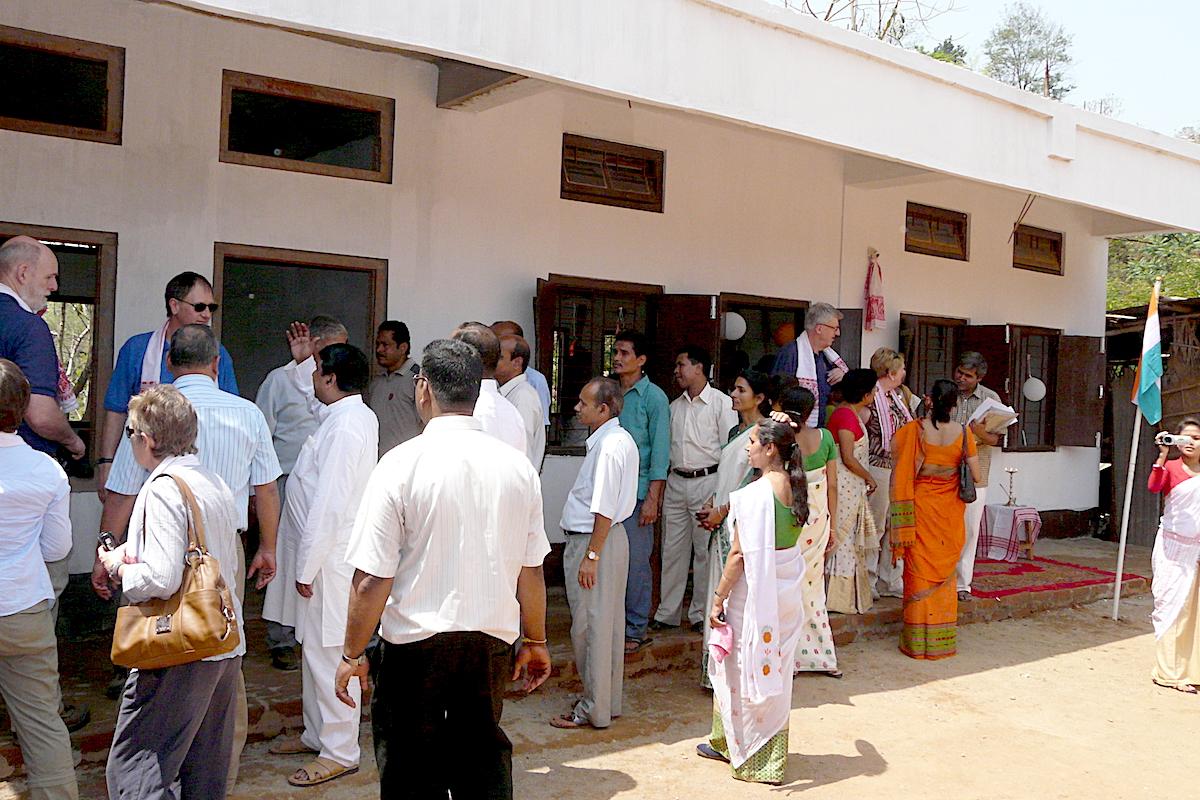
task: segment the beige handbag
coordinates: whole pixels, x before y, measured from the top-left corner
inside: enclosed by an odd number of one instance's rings
[[[182,479],[168,473],[178,486],[188,508],[188,545],[179,589],[168,599],[155,599],[119,608],[111,652],[112,664],[139,669],[157,669],[180,665],[231,652],[238,646],[240,639],[232,596],[221,575],[218,561],[206,549],[203,520],[193,493]]]

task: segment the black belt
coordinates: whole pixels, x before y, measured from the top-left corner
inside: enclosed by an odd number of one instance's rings
[[[671,471],[678,476],[689,479],[707,476],[714,474],[718,471],[718,465],[712,465],[712,466],[695,470],[688,470],[672,469]]]
[[[564,534],[569,535],[585,535],[590,536],[592,532],[590,531],[586,532],[566,530],[564,528]]]

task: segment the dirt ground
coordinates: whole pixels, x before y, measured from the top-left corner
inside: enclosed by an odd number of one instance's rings
[[[840,652],[844,680],[807,675],[794,683],[787,784],[779,789],[733,782],[725,765],[695,757],[693,748],[708,732],[712,702],[689,671],[655,674],[626,682],[625,715],[606,731],[557,732],[544,722],[567,707],[567,691],[561,686],[506,705],[505,725],[516,746],[514,768],[517,797],[592,800],[618,798],[768,797],[775,793],[802,793],[807,798],[938,796],[954,798],[1153,798],[1198,796],[1194,743],[1200,738],[1200,698],[1154,687],[1147,678],[1154,645],[1148,622],[1149,596],[1123,600],[1121,623],[1108,620],[1109,602],[1045,613],[1025,619],[960,628],[959,657],[943,662],[914,662],[900,655],[891,639],[860,641]],[[347,798],[377,798],[368,731],[364,730],[364,769],[319,789],[290,789],[284,777],[302,761],[268,756],[265,742],[248,748],[235,798]],[[82,784],[102,785],[102,764],[83,764]],[[0,785],[0,798],[16,797],[17,781]]]

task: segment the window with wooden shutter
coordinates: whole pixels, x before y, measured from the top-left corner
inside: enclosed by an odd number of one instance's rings
[[[908,202],[906,208],[905,233],[905,251],[939,257],[966,261],[969,257],[969,218],[965,213]]]
[[[934,381],[941,379],[952,379],[959,347],[959,338],[968,321],[962,319],[908,314],[901,314],[900,325],[900,352],[905,357],[906,373],[906,383],[915,394],[922,396],[930,390]]]
[[[1060,332],[1049,329],[1012,326],[1013,356],[1011,381],[1012,393],[1019,420],[1008,430],[1007,449],[1013,451],[1052,451],[1055,447],[1055,417],[1058,356]],[[1041,394],[1041,399],[1032,399]]]
[[[714,360],[720,356],[720,336],[718,310],[718,298],[714,295],[664,294],[655,298],[656,310],[655,316],[656,322],[652,343],[654,354],[647,366],[647,371],[653,381],[667,393],[669,399],[673,399],[682,392],[674,379],[674,363],[679,350],[688,345],[705,348]],[[715,376],[715,364],[709,364],[709,379]]]
[[[1013,235],[1013,267],[1057,275],[1063,275],[1063,233],[1022,225],[1018,225]]]
[[[804,315],[809,303],[803,300],[730,293],[721,293],[719,300],[721,319],[728,313],[736,313],[746,321],[746,332],[737,339],[721,339],[720,354],[716,357],[716,386],[728,393],[741,370],[748,367],[771,374],[778,352],[803,332]],[[835,349],[841,345],[835,342]]]
[[[1057,446],[1075,446],[1090,447],[1097,446],[1103,429],[1106,385],[1106,364],[1105,341],[1104,337],[1071,336],[1065,335],[1059,338],[1057,359],[1056,414],[1054,429],[1054,441]]]
[[[663,209],[665,156],[663,151],[564,133],[562,146],[560,196],[564,199],[608,205],[661,213]]]

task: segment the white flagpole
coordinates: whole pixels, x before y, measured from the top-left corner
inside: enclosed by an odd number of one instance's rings
[[[1121,522],[1118,559],[1114,584],[1112,615],[1113,620],[1119,620],[1119,607],[1129,519],[1132,493],[1135,477],[1135,472],[1142,420],[1140,407],[1135,406],[1133,429]]]

